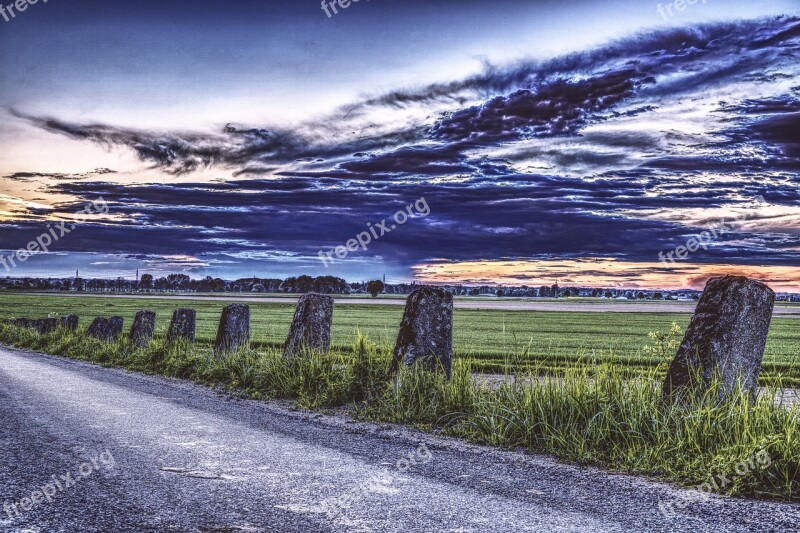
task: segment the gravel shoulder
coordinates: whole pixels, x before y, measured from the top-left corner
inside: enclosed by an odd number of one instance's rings
[[[130,373],[14,349],[0,348],[0,494],[3,503],[17,503],[57,476],[73,472],[105,453],[113,455],[113,468],[96,467],[91,474],[19,516],[4,511],[0,516],[1,531],[303,531],[795,531],[800,519],[800,505],[711,497],[665,516],[658,507],[690,497],[690,491],[636,477],[560,464],[548,457],[469,444],[397,426],[356,422],[349,418],[295,410],[288,403],[240,400],[192,383]]]

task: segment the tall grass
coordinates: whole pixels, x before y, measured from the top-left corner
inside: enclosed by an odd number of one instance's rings
[[[726,475],[732,481],[719,489],[720,493],[800,502],[800,408],[775,405],[780,391],[777,384],[753,401],[747,393],[738,390],[729,402],[717,402],[717,390],[683,404],[668,405],[660,398],[664,367],[633,375],[623,366],[612,363],[586,364],[554,374],[549,367],[533,368],[526,374],[507,372],[490,380],[475,374],[469,360],[456,360],[450,381],[442,373],[405,368],[393,379],[387,373],[392,354],[388,345],[377,346],[358,333],[352,349],[328,354],[308,353],[286,360],[278,349],[245,349],[217,358],[209,345],[169,344],[158,338],[148,349],[139,349],[125,341],[106,343],[61,330],[44,336],[7,325],[0,325],[0,342],[67,357],[226,387],[255,398],[281,398],[295,400],[300,407],[316,409],[344,406],[361,419],[410,424],[480,443],[545,452],[563,460],[625,472],[640,473],[691,486],[698,486],[717,475]],[[758,454],[769,456],[769,465],[734,474],[738,465]],[[668,337],[652,337],[665,356],[673,350]],[[507,366],[513,366],[518,356],[510,354]]]

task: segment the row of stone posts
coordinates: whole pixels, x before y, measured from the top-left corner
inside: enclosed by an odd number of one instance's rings
[[[37,319],[19,318],[15,319],[10,323],[15,326],[33,329],[38,333],[43,335],[55,331],[59,326],[71,331],[77,330],[79,317],[76,315],[68,315],[60,318],[53,318]]]
[[[392,372],[398,371],[401,363],[409,365],[422,361],[427,368],[440,367],[450,376],[452,362],[452,321],[453,303],[452,294],[441,289],[424,287],[413,292],[408,299],[394,352]],[[331,346],[334,299],[328,295],[309,293],[299,299],[283,352],[284,357],[291,357],[303,351],[329,352]],[[230,304],[223,309],[214,346],[215,353],[232,352],[250,343],[250,307],[243,304]],[[174,310],[167,334],[167,343],[182,341],[194,343],[196,333],[196,310],[182,308]],[[133,344],[141,348],[147,348],[154,337],[156,316],[153,311],[143,310],[136,313],[128,337]],[[87,336],[112,343],[122,335],[124,324],[122,316],[96,317],[87,329]],[[14,320],[13,324],[24,327],[32,327],[42,334],[52,332],[59,326],[59,319],[32,320],[23,318]],[[78,316],[70,315],[61,319],[61,323],[74,332],[78,325]]]
[[[775,293],[764,284],[744,277],[727,276],[712,279],[708,282],[676,356],[671,364],[663,386],[663,398],[671,401],[690,392],[703,392],[716,382],[721,396],[729,394],[739,387],[753,393],[756,389],[775,300]],[[452,365],[453,298],[449,292],[439,288],[423,287],[416,290],[408,297],[393,354],[391,373],[397,373],[402,365],[422,364],[426,368],[440,368],[450,377]],[[330,350],[334,299],[329,296],[310,292],[299,299],[283,352],[284,357],[291,357],[305,350],[326,352]],[[223,309],[214,346],[215,353],[232,352],[250,343],[250,307],[242,304],[232,304]],[[176,309],[173,314],[167,335],[167,342],[185,341],[195,342],[196,311],[191,309]],[[151,311],[138,311],[129,334],[130,340],[139,347],[147,347],[154,336],[156,315]],[[116,340],[123,331],[123,319],[119,317],[97,317],[88,328],[88,336],[108,341]],[[62,325],[74,331],[79,323],[76,314],[60,319],[17,319],[14,324],[35,329],[40,333],[47,333]]]

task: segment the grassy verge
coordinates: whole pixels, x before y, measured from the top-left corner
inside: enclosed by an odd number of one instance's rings
[[[502,373],[511,365],[519,372],[548,370],[553,376],[583,364],[592,367],[605,362],[645,375],[658,366],[660,359],[642,349],[652,331],[667,330],[674,321],[685,329],[692,315],[654,312],[591,312],[557,311],[563,302],[553,302],[553,311],[488,310],[454,309],[453,347],[457,358],[470,360],[474,370],[487,373]],[[226,293],[224,298],[212,301],[178,299],[160,300],[53,294],[45,296],[4,293],[0,290],[0,320],[26,316],[38,318],[54,314],[79,314],[83,325],[88,325],[97,316],[121,316],[129,326],[137,310],[148,309],[157,313],[156,336],[165,336],[174,308],[189,307],[197,310],[197,341],[210,344],[215,339],[222,307],[248,295]],[[333,318],[332,344],[336,351],[350,351],[355,341],[354,332],[357,328],[380,345],[394,343],[403,312],[403,305],[360,305],[341,303],[336,305]],[[800,386],[800,319],[776,315],[773,319],[768,337],[761,380],[762,386],[770,383],[773,377],[779,377],[785,383]],[[288,298],[286,303],[250,302],[253,347],[264,351],[280,348],[285,341],[296,305]],[[604,301],[611,309],[624,308],[629,304]]]
[[[213,358],[209,345],[166,345],[158,339],[145,351],[126,342],[106,343],[63,331],[41,336],[31,331],[0,324],[0,343],[96,363],[233,388],[257,399],[279,398],[295,400],[301,407],[313,409],[348,406],[354,415],[363,419],[403,423],[481,443],[506,447],[522,447],[556,456],[563,460],[624,472],[644,474],[693,487],[714,480],[716,493],[799,502],[800,498],[800,409],[775,406],[776,388],[752,404],[745,395],[723,406],[701,400],[690,406],[667,407],[659,400],[663,366],[632,378],[628,369],[612,364],[584,365],[555,374],[533,370],[527,375],[512,375],[493,385],[476,383],[471,362],[457,359],[451,381],[436,373],[404,370],[397,381],[388,381],[389,346],[377,346],[358,334],[351,350],[337,350],[328,355],[311,354],[287,362],[276,349],[245,350],[222,358]]]

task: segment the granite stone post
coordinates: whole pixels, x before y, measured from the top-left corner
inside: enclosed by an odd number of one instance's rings
[[[398,373],[401,364],[409,366],[419,363],[430,369],[443,368],[449,378],[451,374],[453,351],[452,345],[453,311],[453,295],[441,288],[423,287],[414,291],[408,297],[394,352],[391,373]]]
[[[108,328],[108,319],[104,317],[96,317],[92,322],[89,327],[86,334],[90,337],[100,339],[102,340],[105,339],[105,333]]]
[[[47,318],[43,319],[39,319],[35,320],[33,326],[36,331],[41,335],[47,334],[52,332],[56,330],[59,324],[59,320],[55,318]]]
[[[334,299],[326,295],[315,293],[308,293],[299,299],[289,334],[284,346],[284,357],[292,357],[305,350],[310,350],[322,352],[328,352],[330,348]]]
[[[77,330],[79,323],[79,315],[69,314],[71,315],[62,316],[60,320],[60,325],[68,331],[74,332]]]
[[[107,328],[107,337],[109,341],[113,341],[117,339],[122,333],[124,326],[124,318],[117,316],[113,316],[108,319]]]
[[[250,339],[250,309],[248,305],[240,304],[232,304],[223,309],[218,329],[215,345],[215,353],[220,354],[235,351],[240,348],[249,345]]]
[[[27,318],[17,318],[13,320],[12,325],[23,328],[33,328],[35,321],[31,319]]]
[[[192,309],[183,308],[174,310],[167,337],[168,342],[174,342],[180,339],[185,339],[192,343],[195,343],[196,327],[196,311]]]
[[[151,342],[155,331],[156,315],[153,311],[141,310],[136,313],[129,335],[131,342],[140,348],[147,348]]]
[[[739,386],[754,394],[757,388],[767,336],[774,307],[775,293],[763,283],[743,277],[728,276],[709,279],[676,356],[670,365],[662,392],[665,400],[704,395],[716,379],[720,387],[717,400],[723,400]]]

